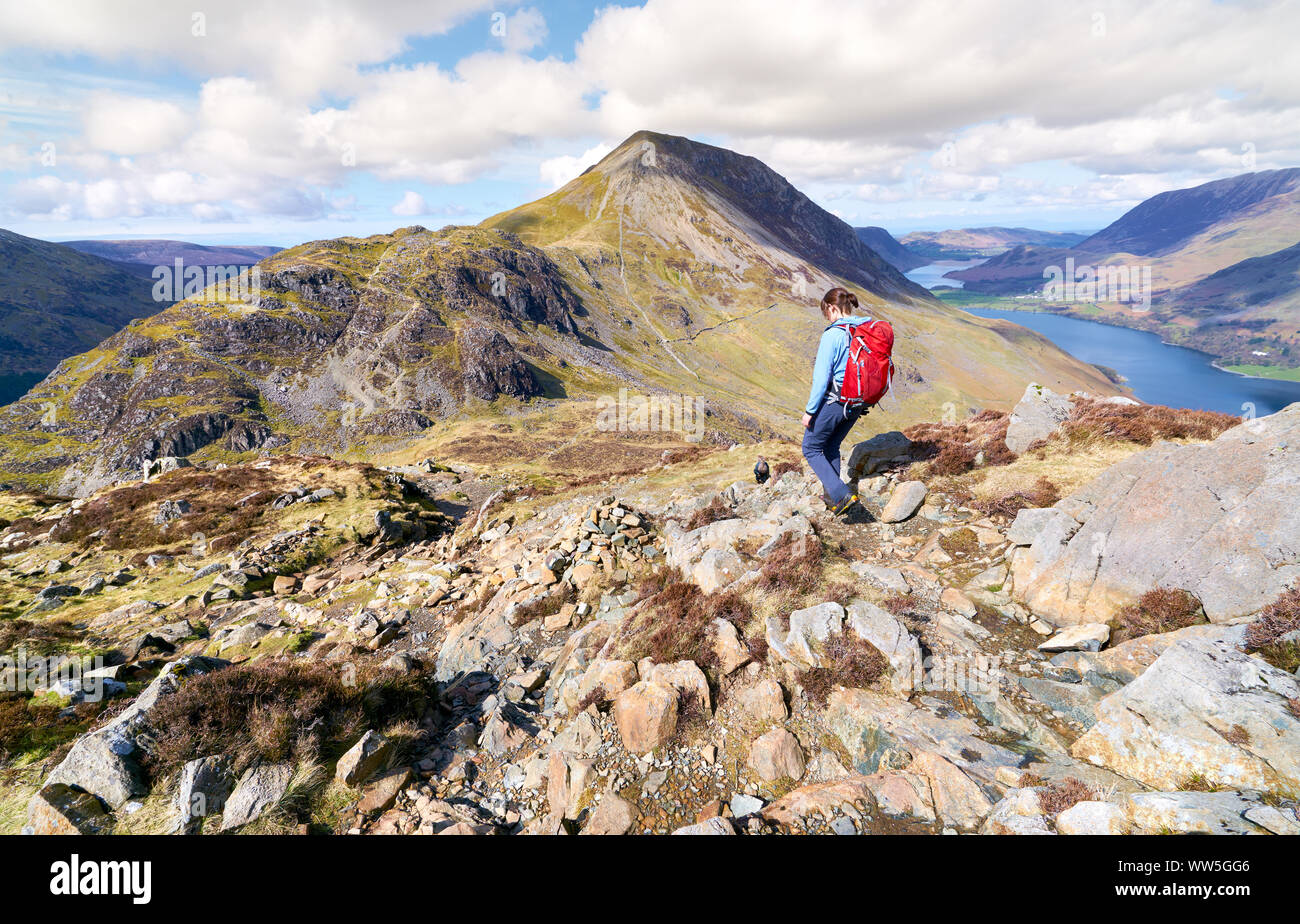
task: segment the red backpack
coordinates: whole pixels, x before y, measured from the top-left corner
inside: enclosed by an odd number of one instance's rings
[[[849,339],[849,352],[838,402],[850,407],[857,406],[870,407],[878,403],[889,390],[893,373],[892,352],[894,341],[894,330],[886,320],[870,319],[846,328]]]

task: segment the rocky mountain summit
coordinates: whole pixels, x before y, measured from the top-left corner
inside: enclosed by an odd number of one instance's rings
[[[1031,387],[1017,409],[878,434],[857,444],[846,465],[865,502],[862,514],[835,519],[787,443],[719,448],[636,474],[546,493],[498,472],[424,462],[383,467],[293,455],[234,465],[168,460],[145,481],[123,482],[76,501],[13,494],[1,538],[4,648],[93,664],[101,699],[68,682],[0,698],[1,820],[39,832],[628,833],[737,834],[812,833],[1300,833],[1300,597],[1283,493],[1296,485],[1293,430],[1300,407],[1250,422]],[[1078,532],[1105,527],[1104,549],[1135,564],[1122,594],[1104,565],[1084,594],[1070,562]],[[1141,504],[1137,485],[1184,477],[1179,504]],[[1260,570],[1229,602],[1223,563],[1241,560]],[[1007,447],[1013,420],[1037,433],[1018,454]],[[772,478],[760,486],[749,473],[755,450],[769,459]],[[1273,510],[1256,509],[1253,496],[1272,491]],[[1133,562],[1140,535],[1155,537]]]

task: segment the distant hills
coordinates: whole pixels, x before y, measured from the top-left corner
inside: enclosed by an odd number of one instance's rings
[[[144,239],[140,240],[79,240],[62,242],[63,246],[111,261],[130,265],[148,275],[154,266],[173,263],[179,257],[185,265],[200,266],[252,265],[282,249],[272,246],[204,245],[164,239]]]
[[[1058,247],[1070,247],[1086,239],[1088,235],[1075,232],[1054,232],[1023,228],[985,227],[954,230],[910,232],[901,238],[901,245],[912,255],[926,258],[927,263],[942,260],[967,260],[993,256],[1022,245]]]
[[[1030,380],[1061,390],[1115,391],[1107,377],[1018,325],[978,319],[942,304],[878,254],[849,225],[822,209],[759,160],[680,137],[640,131],[559,191],[471,227],[408,228],[373,237],[315,241],[261,260],[261,292],[234,302],[197,295],[127,327],[88,352],[67,359],[20,402],[0,410],[0,468],[6,477],[65,491],[84,491],[151,458],[172,454],[219,458],[274,446],[343,453],[412,437],[436,422],[492,410],[505,413],[519,399],[580,400],[620,393],[699,396],[710,440],[797,431],[816,341],[825,325],[816,304],[825,288],[844,283],[859,293],[865,311],[891,319],[898,331],[896,394],[872,416],[873,426],[888,428],[956,409],[1012,404]]]
[[[98,240],[51,243],[0,229],[0,406],[16,399],[50,372],[64,358],[90,349],[134,319],[152,315],[170,302],[154,300],[152,274],[156,265],[172,266],[177,258],[187,266],[251,266],[279,249],[265,246],[208,246],[169,240]]]
[[[907,249],[884,228],[870,226],[853,228],[859,239],[894,267],[904,273],[933,262],[930,258],[915,253]]]
[[[115,263],[62,245],[49,243],[0,229],[0,402],[13,399],[66,357],[89,349],[133,319],[155,313],[161,306],[152,300],[149,286],[139,277]]]
[[[1300,167],[1244,174],[1187,189],[1164,192],[1138,205],[1109,226],[1070,248],[1019,245],[979,266],[949,273],[971,292],[995,295],[1042,295],[1045,267],[1064,267],[1069,260],[1077,267],[1128,266],[1151,268],[1152,279],[1150,310],[1135,310],[1133,304],[1079,301],[1047,305],[1053,309],[1156,332],[1169,341],[1205,350],[1229,364],[1300,367],[1300,278],[1296,275],[1295,246],[1300,240]]]

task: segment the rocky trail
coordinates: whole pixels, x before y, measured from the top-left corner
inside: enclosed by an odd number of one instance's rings
[[[507,478],[425,465],[391,471],[336,468],[309,492],[319,462],[267,464],[301,491],[266,485],[262,504],[303,517],[221,553],[124,564],[97,593],[126,594],[133,581],[157,599],[134,599],[77,622],[94,648],[118,652],[103,676],[131,706],[105,710],[68,744],[5,777],[26,806],[21,823],[38,832],[292,830],[344,833],[732,833],[1300,833],[1300,681],[1286,576],[1296,560],[1285,518],[1261,519],[1250,543],[1281,549],[1277,592],[1238,611],[1208,602],[1180,622],[1134,631],[1155,583],[1125,595],[1108,584],[1107,549],[1129,550],[1133,492],[1105,487],[1160,476],[1268,481],[1280,509],[1296,491],[1298,407],[1213,439],[1162,443],[1132,456],[1052,506],[988,513],[959,491],[926,483],[924,444],[890,433],[859,443],[845,469],[857,478],[865,514],[845,521],[829,515],[814,477],[798,470],[714,487],[637,475],[561,497],[536,496]],[[73,591],[41,590],[34,605],[47,620],[81,604],[85,573],[109,553],[92,545],[54,565],[48,549],[80,534],[77,519],[105,499],[55,506],[0,533],[10,580],[31,587],[51,574]],[[242,705],[217,706],[226,675],[245,688],[271,673],[342,705],[276,713],[273,684],[259,708],[320,746],[294,745]],[[1081,406],[1031,392],[1010,419],[1011,439],[1047,440]],[[215,712],[254,726],[249,743],[221,751],[227,728],[188,740],[183,720]],[[200,471],[180,468],[151,482],[161,489],[139,508],[184,520],[177,491]],[[1082,604],[1069,558],[1080,535],[1095,554],[1090,603]],[[1220,489],[1201,515],[1194,493],[1174,516],[1232,517]],[[1054,582],[1074,583],[1071,609],[1043,605]],[[1147,542],[1183,541],[1153,525],[1145,508]],[[1084,533],[1104,521],[1110,530],[1101,544]],[[418,687],[423,706],[392,705]],[[1196,455],[1196,466],[1173,465],[1176,453]],[[369,693],[351,700],[349,676]]]

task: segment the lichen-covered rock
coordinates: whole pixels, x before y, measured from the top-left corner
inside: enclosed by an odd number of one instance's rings
[[[1068,396],[1059,395],[1039,384],[1031,383],[1011,414],[1005,439],[1008,449],[1017,454],[1025,452],[1031,445],[1052,435],[1069,416],[1072,405]]]
[[[636,810],[633,805],[612,792],[607,792],[603,796],[580,833],[584,835],[622,835],[629,832],[636,820]]]
[[[287,792],[292,781],[295,768],[289,763],[258,764],[244,773],[225,805],[221,826],[223,832],[239,828],[255,820],[280,803]]]
[[[221,754],[188,761],[183,765],[173,801],[177,817],[176,822],[178,830],[190,831],[207,816],[221,813],[233,788],[234,781],[231,777],[228,759]]]
[[[66,835],[107,833],[112,820],[94,795],[62,783],[47,783],[30,800],[27,811],[27,826],[34,835]]]
[[[908,481],[900,484],[895,488],[879,516],[882,523],[895,523],[905,521],[914,515],[924,502],[928,492],[925,483],[918,481]]]
[[[748,763],[761,780],[772,782],[786,778],[796,781],[802,778],[806,765],[804,753],[797,739],[788,731],[782,728],[776,728],[762,735],[751,744]]]
[[[775,823],[792,826],[813,815],[825,816],[838,811],[846,804],[865,814],[870,814],[876,810],[876,804],[871,787],[865,777],[851,776],[843,779],[825,783],[812,784],[794,789],[762,809],[761,813],[764,818]]]
[[[995,804],[980,829],[980,833],[988,835],[1051,835],[1055,833],[1048,829],[1046,818],[1039,805],[1036,791],[1031,788],[1016,788],[1008,791],[1001,801]]]
[[[734,828],[729,820],[719,817],[714,817],[704,821],[682,827],[671,832],[672,835],[694,836],[699,835],[736,835]]]
[[[1200,600],[1210,621],[1223,622],[1259,611],[1300,575],[1300,406],[1299,402],[1271,416],[1250,421],[1229,430],[1210,443],[1182,445],[1161,444],[1110,467],[1081,490],[1055,505],[1029,546],[1015,555],[1014,594],[1033,611],[1057,625],[1106,621],[1145,592],[1160,586],[1187,589]]]
[[[1300,792],[1300,720],[1287,703],[1300,696],[1300,679],[1222,642],[1188,639],[1171,646],[1136,680],[1102,700],[1097,707],[1097,723],[1073,744],[1070,754],[1156,788],[1177,790],[1192,778],[1235,789]]]
[[[1130,832],[1130,824],[1123,808],[1113,803],[1089,800],[1079,802],[1059,813],[1055,819],[1056,833],[1066,835],[1122,835]]]
[[[1125,818],[1139,833],[1154,834],[1166,833],[1185,834],[1262,834],[1264,829],[1247,818],[1247,812],[1260,806],[1259,802],[1249,800],[1237,792],[1144,792],[1128,794],[1124,802]]]
[[[903,433],[895,430],[877,434],[866,440],[855,444],[851,450],[847,464],[846,475],[851,480],[863,479],[887,468],[893,459],[907,456],[912,447],[912,441]]]

